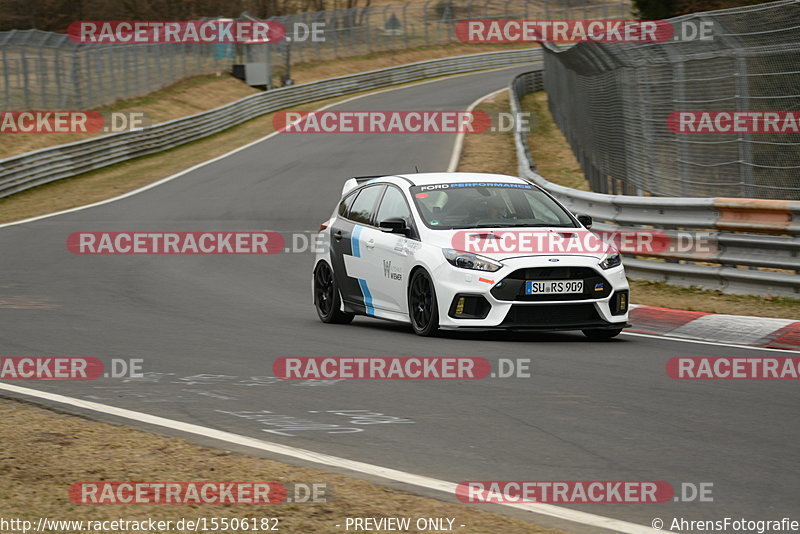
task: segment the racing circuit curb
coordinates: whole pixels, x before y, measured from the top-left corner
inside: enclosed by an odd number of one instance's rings
[[[800,350],[800,321],[785,319],[706,313],[632,304],[629,314],[629,321],[634,326],[627,331],[671,337],[693,339],[714,342],[720,342],[768,348],[788,350]]]

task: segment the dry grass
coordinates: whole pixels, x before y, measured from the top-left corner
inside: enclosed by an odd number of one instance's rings
[[[557,184],[576,189],[589,191],[589,186],[571,149],[564,135],[555,124],[549,111],[547,101],[547,95],[543,90],[525,96],[521,102],[521,109],[531,114],[531,130],[528,141],[538,173]]]
[[[368,55],[339,59],[335,61],[309,62],[292,67],[292,77],[296,83],[304,83],[315,80],[351,74],[438,58],[505,50],[531,48],[539,45],[528,43],[502,44],[466,44],[458,43],[444,46],[426,46],[404,50],[381,52]]]
[[[60,414],[25,403],[0,399],[0,417],[4,423],[3,439],[0,443],[0,517],[33,520],[35,525],[38,518],[85,520],[111,520],[121,518],[130,520],[226,517],[278,517],[282,533],[336,532],[346,517],[412,517],[412,524],[416,518],[439,517],[455,518],[455,525],[466,525],[457,531],[466,534],[504,533],[565,534],[561,531],[547,529],[468,506],[419,497],[364,481],[309,468],[294,467],[273,461],[194,445],[182,439],[166,437],[120,426],[94,422],[80,417]],[[284,504],[271,506],[223,505],[75,505],[68,498],[68,488],[73,483],[99,481],[199,481],[324,482],[332,489],[330,502],[320,504]],[[221,533],[245,531],[217,530]]]
[[[229,75],[220,76],[210,75],[190,78],[166,88],[141,97],[121,101],[96,109],[102,112],[143,112],[151,123],[158,123],[212,109],[262,91],[251,87]],[[329,61],[304,63],[292,67],[292,76],[296,83],[301,83],[437,58],[511,49],[529,48],[531,44],[488,45],[455,44],[446,46],[422,47],[394,52],[384,52]],[[0,159],[51,146],[78,141],[104,134],[100,132],[92,134],[5,134],[0,149]]]
[[[638,280],[630,280],[632,300],[638,304],[701,312],[764,317],[770,317],[800,320],[800,300],[794,299],[767,296],[731,295],[725,294],[720,291],[679,287],[660,282],[653,282]]]
[[[577,189],[588,190],[588,185],[572,152],[564,136],[554,123],[547,107],[546,93],[542,91],[524,96],[521,103],[521,110],[530,113],[529,128],[529,144],[538,172],[552,182]],[[512,133],[500,134],[487,132],[479,134],[475,133],[466,136],[458,171],[477,172],[490,172],[504,174],[517,175],[517,157]],[[476,111],[485,112],[494,117],[497,113],[510,111],[508,93],[502,93],[489,100],[484,101],[476,107]]]
[[[517,162],[512,133],[493,133],[488,131],[481,133],[473,133],[465,135],[463,149],[457,170],[465,172],[482,172],[517,175]],[[476,111],[483,111],[493,117],[499,112],[507,112],[509,108],[508,92],[503,92],[483,102],[477,106]]]
[[[212,75],[191,78],[180,82],[170,87],[147,95],[143,97],[119,101],[112,106],[97,108],[100,112],[113,111],[125,112],[130,111],[143,112],[152,123],[158,123],[212,109],[260,91],[226,75],[218,78]],[[103,132],[91,134],[3,134],[0,149],[0,159],[51,146],[78,141],[103,134]]]

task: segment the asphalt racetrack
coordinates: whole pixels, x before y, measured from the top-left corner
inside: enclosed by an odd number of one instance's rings
[[[800,427],[797,423],[800,391],[793,381],[675,381],[665,374],[665,362],[674,356],[738,356],[789,355],[780,352],[626,335],[609,342],[590,342],[581,334],[444,333],[436,338],[416,338],[406,326],[359,317],[349,326],[325,325],[318,320],[311,299],[312,254],[156,256],[96,256],[71,254],[64,245],[69,234],[82,231],[207,231],[234,230],[315,231],[336,206],[344,179],[354,175],[447,170],[454,142],[454,135],[315,135],[281,134],[138,194],[100,206],[0,229],[2,260],[0,300],[12,298],[19,305],[0,307],[0,353],[6,356],[86,356],[143,360],[146,380],[48,381],[4,382],[155,415],[452,482],[467,480],[666,480],[679,490],[682,483],[713,483],[713,502],[630,505],[573,505],[566,508],[649,526],[653,517],[699,519],[773,519],[800,514],[797,479],[800,462]],[[341,381],[319,385],[271,379],[273,360],[286,356],[482,356],[491,360],[531,358],[532,377],[473,381]],[[504,85],[525,66],[450,78],[369,95],[335,107],[344,110],[459,110]],[[561,523],[575,532],[597,532],[592,526]]]

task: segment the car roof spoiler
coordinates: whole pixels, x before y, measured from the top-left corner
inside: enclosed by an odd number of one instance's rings
[[[371,180],[383,177],[387,175],[376,175],[372,176],[361,176],[353,177],[347,180],[344,185],[342,191],[342,198],[349,192],[357,187],[366,183]]]

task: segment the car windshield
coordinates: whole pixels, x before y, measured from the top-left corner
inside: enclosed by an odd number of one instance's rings
[[[426,226],[432,229],[458,229],[492,227],[578,227],[572,217],[558,204],[545,193],[533,185],[504,183],[446,183],[411,187],[411,193],[420,215]]]

